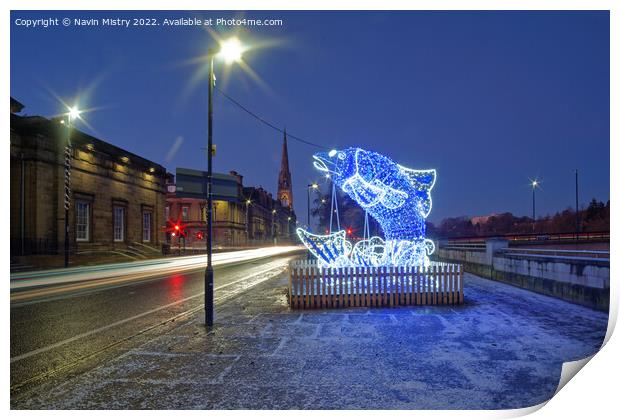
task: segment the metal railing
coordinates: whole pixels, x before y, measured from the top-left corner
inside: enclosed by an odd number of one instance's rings
[[[534,249],[512,248],[503,248],[500,252],[507,256],[517,256],[522,257],[531,256],[547,258],[560,257],[583,260],[589,260],[610,261],[610,252],[602,250],[577,250],[555,249]]]

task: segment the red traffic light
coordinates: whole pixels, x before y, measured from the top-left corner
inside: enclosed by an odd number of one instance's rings
[[[350,228],[349,227],[346,231],[348,235],[351,235],[352,233],[352,229]]]
[[[180,227],[177,223],[175,226],[174,224],[174,228],[177,232],[178,231],[180,230]]]
[[[198,231],[196,234],[196,238],[199,240],[202,240],[204,236],[202,231]]]

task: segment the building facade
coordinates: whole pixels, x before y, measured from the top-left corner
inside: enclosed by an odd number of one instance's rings
[[[168,191],[166,199],[165,222],[166,241],[171,247],[188,248],[196,250],[205,250],[207,234],[206,221],[206,172],[177,167],[176,183],[171,183],[167,186]],[[241,247],[246,246],[246,214],[245,205],[242,199],[242,183],[243,177],[232,170],[229,174],[213,174],[212,179],[214,188],[213,205],[213,246],[222,248]]]
[[[163,223],[165,199],[166,170],[162,166],[75,129],[71,129],[71,160],[69,204],[69,249],[71,255],[75,255],[117,252],[126,255],[160,252],[165,234],[160,228]],[[43,254],[59,254],[64,252],[65,212],[65,146],[69,137],[68,128],[62,119],[49,119],[38,116],[19,116],[21,104],[11,98],[10,141],[10,178],[11,256]]]
[[[248,236],[251,241],[277,244],[284,243],[290,244],[296,242],[295,230],[297,222],[295,214],[291,207],[283,206],[280,201],[273,198],[271,193],[268,192],[261,187],[245,187],[244,194],[249,203],[248,210]]]
[[[232,170],[229,174],[213,174],[213,247],[218,248],[233,248],[292,243],[296,241],[294,234],[296,222],[295,212],[289,207],[284,206],[262,187],[243,187],[243,176]],[[177,167],[176,183],[168,185],[165,213],[165,223],[166,240],[172,250],[181,249],[202,250],[206,249],[207,230],[206,225],[206,172]]]

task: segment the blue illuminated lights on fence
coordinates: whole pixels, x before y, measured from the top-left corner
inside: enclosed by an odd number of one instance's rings
[[[360,241],[353,245],[346,239],[346,232],[343,230],[325,235],[315,235],[302,229],[296,229],[301,240],[317,259],[320,267],[384,267],[388,266],[405,267],[429,265],[429,256],[435,249],[433,242],[425,238],[425,220],[432,208],[431,191],[436,181],[436,173],[435,169],[423,170],[411,169],[398,164],[389,158],[378,153],[358,148],[348,148],[343,150],[332,150],[327,153],[318,153],[313,156],[315,169],[330,175],[332,182],[348,195],[379,223],[385,235],[385,239],[376,236]]]

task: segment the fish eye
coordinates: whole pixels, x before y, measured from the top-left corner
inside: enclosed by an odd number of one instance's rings
[[[341,152],[342,153],[338,153],[338,159],[343,160],[345,159],[345,154]]]

